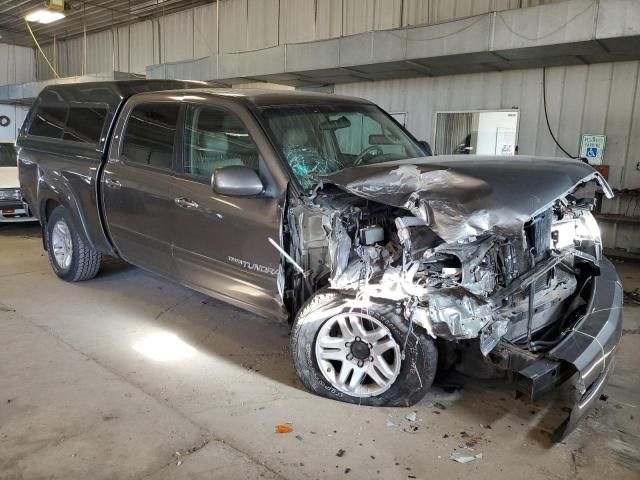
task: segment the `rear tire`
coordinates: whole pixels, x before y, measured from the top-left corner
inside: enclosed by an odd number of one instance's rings
[[[55,274],[64,281],[77,282],[91,279],[95,277],[99,271],[102,263],[102,254],[92,249],[75,229],[71,221],[68,211],[62,206],[57,206],[49,217],[45,228],[46,238],[46,245],[50,263]]]
[[[354,299],[340,294],[326,291],[317,293],[308,300],[297,315],[292,332],[292,355],[297,374],[307,389],[321,396],[350,403],[373,406],[410,406],[421,400],[430,388],[436,373],[438,361],[438,352],[433,340],[414,326],[410,331],[409,326],[396,305],[391,304],[358,302]]]

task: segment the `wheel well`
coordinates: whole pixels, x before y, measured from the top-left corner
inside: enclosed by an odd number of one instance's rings
[[[42,214],[43,225],[47,223],[48,219],[55,208],[57,208],[60,204],[60,203],[52,199],[48,199],[50,200],[46,200],[43,206],[42,210],[43,216]]]

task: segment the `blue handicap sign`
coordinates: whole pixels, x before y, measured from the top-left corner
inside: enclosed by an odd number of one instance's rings
[[[587,148],[586,155],[587,157],[591,157],[593,158],[597,157],[597,151],[598,149],[594,147],[590,148]]]

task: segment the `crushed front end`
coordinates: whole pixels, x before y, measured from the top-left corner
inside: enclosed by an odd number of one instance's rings
[[[407,162],[346,170],[326,177],[313,195],[292,202],[287,218],[289,249],[298,268],[289,275],[290,294],[304,297],[321,288],[348,294],[362,302],[385,302],[397,305],[408,325],[443,343],[456,354],[441,358],[439,362],[463,363],[474,362],[482,367],[510,373],[518,390],[534,400],[561,384],[570,381],[578,393],[577,402],[566,422],[556,432],[557,439],[566,435],[597,398],[613,368],[622,322],[622,289],[614,267],[602,256],[599,230],[591,212],[594,202],[585,192],[592,182],[611,195],[608,185],[591,168],[579,162],[541,159],[542,165],[525,161],[509,163],[494,159],[451,159],[447,163]]]

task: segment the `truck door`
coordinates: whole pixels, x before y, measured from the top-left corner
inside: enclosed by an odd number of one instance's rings
[[[266,185],[269,181],[269,174],[249,130],[237,112],[216,105],[211,101],[206,104],[190,104],[186,106],[183,138],[182,167],[175,184],[175,202],[181,208],[175,217],[174,257],[180,282],[266,316],[281,317],[283,313],[279,298],[277,283],[280,255],[268,239],[279,242],[282,210],[278,199],[266,194],[249,197],[218,195],[211,188],[212,175],[218,169],[230,166],[244,166],[255,170]]]
[[[172,256],[173,212],[176,208],[174,203],[173,172],[178,119],[181,107],[177,102],[144,101],[139,99],[126,106],[116,130],[108,161],[102,179],[102,189],[106,222],[111,239],[121,257],[133,264],[171,278],[175,278],[175,269]]]

